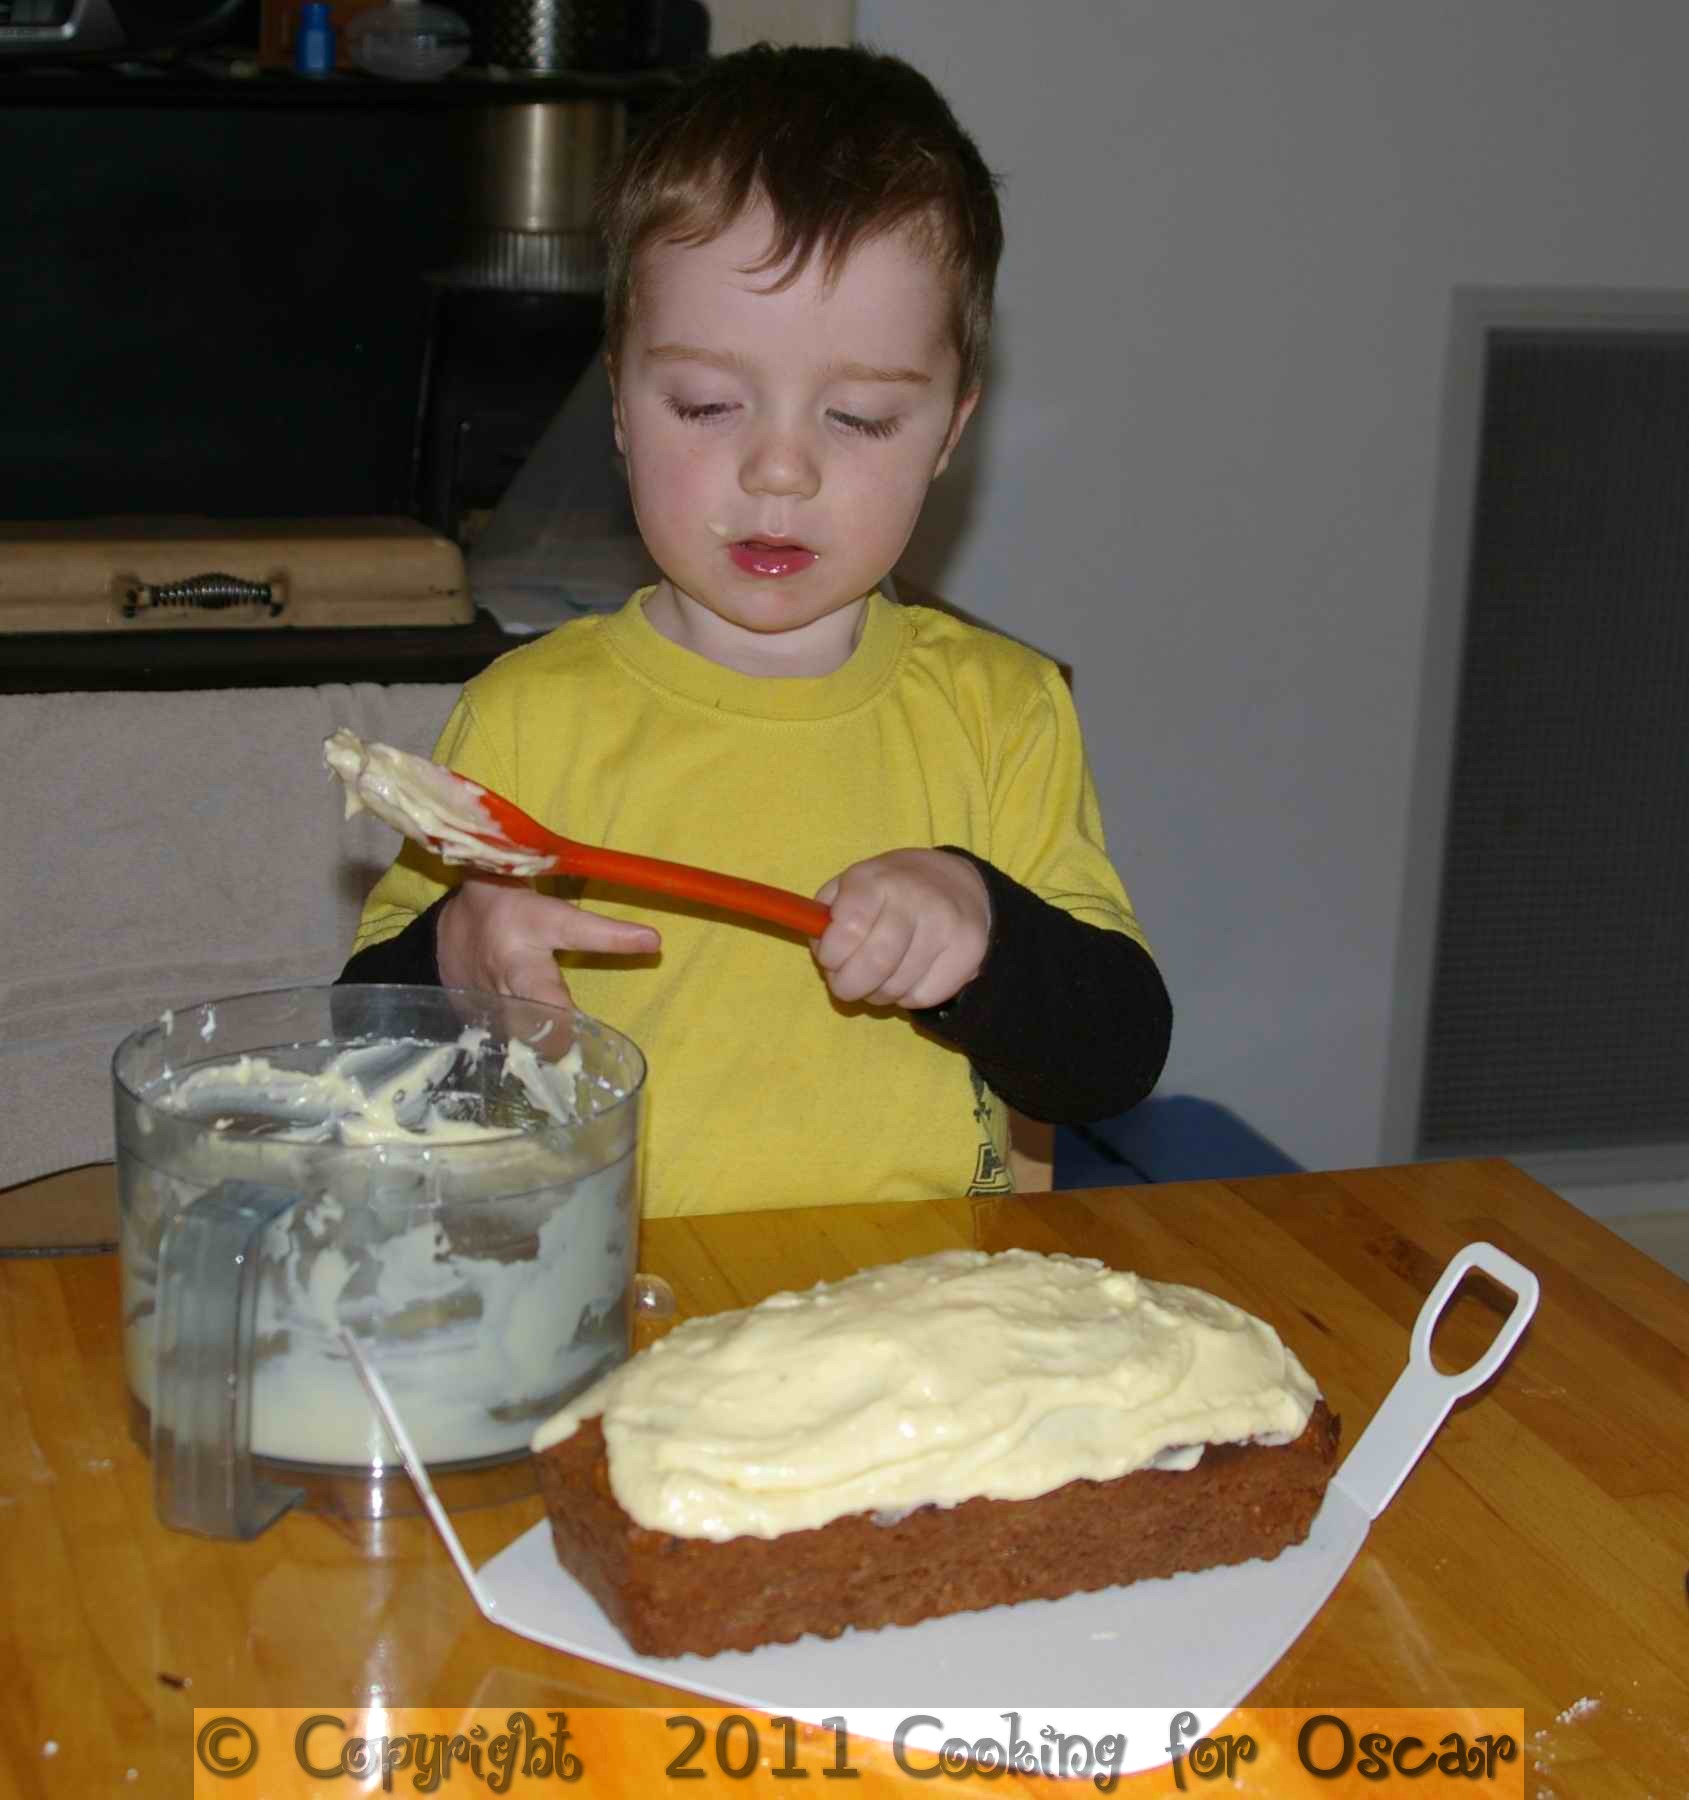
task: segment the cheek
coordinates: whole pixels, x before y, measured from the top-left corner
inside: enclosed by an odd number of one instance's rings
[[[636,496],[677,498],[702,489],[710,480],[708,459],[698,454],[695,447],[670,440],[635,435],[628,459],[629,480]]]
[[[865,496],[885,518],[888,527],[895,516],[899,521],[918,511],[930,484],[932,459],[922,455],[897,457],[865,474]]]

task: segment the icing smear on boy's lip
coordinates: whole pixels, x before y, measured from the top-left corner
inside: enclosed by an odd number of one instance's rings
[[[740,534],[736,527],[717,520],[706,520],[707,530],[718,539],[734,564],[744,573],[765,578],[777,578],[801,573],[820,560],[818,552],[781,531]]]
[[[726,544],[739,543],[787,549],[808,549],[806,545],[792,535],[781,530],[755,531],[744,532],[727,523],[711,520],[706,522],[706,527],[710,533]]]

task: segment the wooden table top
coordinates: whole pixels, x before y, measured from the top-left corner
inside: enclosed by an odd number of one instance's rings
[[[1689,1793],[1689,1287],[1506,1163],[1490,1161],[1016,1197],[724,1216],[647,1224],[640,1266],[668,1277],[684,1315],[720,1310],[867,1266],[957,1245],[1072,1252],[1219,1293],[1272,1322],[1310,1368],[1354,1443],[1402,1366],[1412,1321],[1448,1258],[1468,1240],[1489,1239],[1539,1275],[1542,1301],[1527,1334],[1492,1384],[1458,1406],[1371,1534],[1336,1594],[1250,1698],[1252,1706],[1522,1706],[1527,1793],[1586,1796]],[[295,1513],[250,1544],[221,1544],[166,1531],[154,1519],[149,1462],[128,1434],[115,1257],[109,1253],[0,1256],[0,1792],[183,1792],[196,1705],[668,1706],[687,1697],[535,1645],[483,1621],[427,1520],[405,1517],[357,1528]],[[1443,1368],[1467,1367],[1488,1341],[1509,1297],[1473,1277],[1443,1316],[1434,1351]],[[469,1556],[479,1564],[541,1516],[537,1499],[457,1515]]]

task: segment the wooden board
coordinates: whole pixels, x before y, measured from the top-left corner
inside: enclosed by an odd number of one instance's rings
[[[0,523],[0,633],[218,630],[469,624],[475,616],[462,554],[455,544],[412,519],[396,517],[224,520],[157,517],[35,523]],[[207,577],[234,578],[245,597],[204,591]]]

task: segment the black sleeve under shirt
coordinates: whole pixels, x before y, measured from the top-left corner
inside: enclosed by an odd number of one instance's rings
[[[1168,991],[1153,958],[1134,939],[1076,918],[1037,895],[983,859],[954,846],[943,847],[973,863],[986,882],[991,904],[991,938],[983,968],[970,984],[944,1005],[910,1014],[921,1027],[962,1051],[996,1094],[1030,1118],[1053,1123],[1081,1123],[1103,1119],[1126,1110],[1147,1096],[1161,1073],[1170,1047],[1172,1012]]]
[[[456,891],[454,887],[408,924],[397,934],[352,954],[335,985],[352,983],[389,985],[442,986],[436,943],[436,927],[439,913]]]

